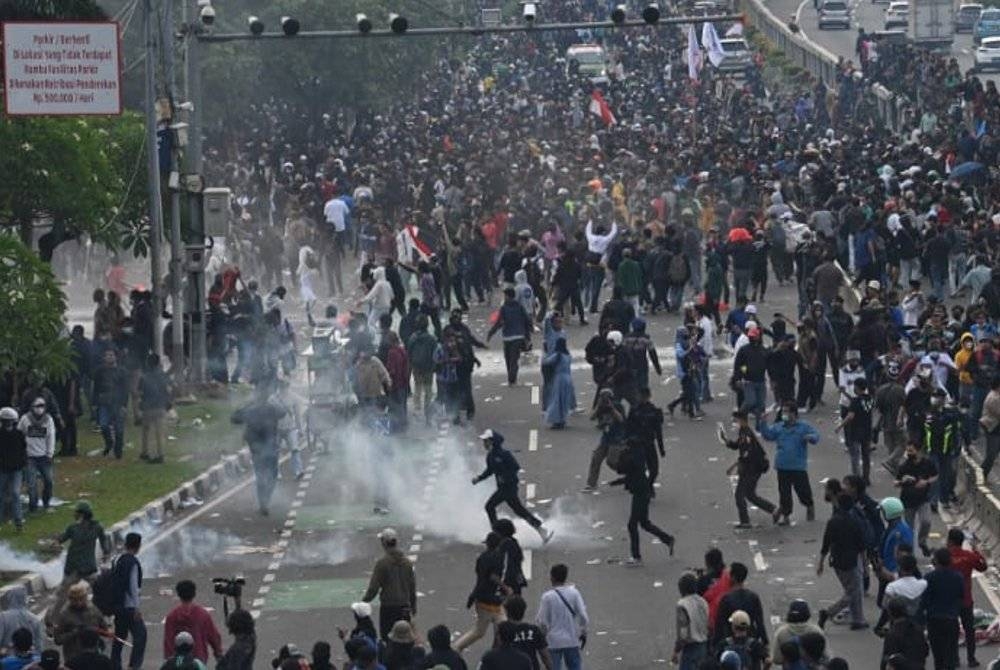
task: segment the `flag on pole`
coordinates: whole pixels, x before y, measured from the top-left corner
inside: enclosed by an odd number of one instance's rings
[[[744,27],[742,21],[737,21],[730,26],[727,30],[725,34],[726,37],[742,37]]]
[[[695,32],[695,28],[694,24],[689,24],[688,29],[688,41],[687,54],[689,78],[695,82],[699,81],[699,74],[702,64],[702,55]]]
[[[719,37],[712,22],[704,22],[702,29],[702,44],[707,52],[708,58],[712,65],[716,67],[724,60],[725,56]]]
[[[596,116],[600,117],[605,126],[615,125],[617,121],[610,107],[605,100],[600,90],[596,89],[592,92],[589,111]]]

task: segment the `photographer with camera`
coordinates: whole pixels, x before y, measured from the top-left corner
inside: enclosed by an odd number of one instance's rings
[[[193,656],[203,662],[207,662],[209,648],[211,648],[214,658],[218,660],[223,654],[221,636],[209,612],[203,607],[195,603],[196,589],[195,582],[188,580],[183,580],[177,583],[175,590],[180,602],[167,616],[164,623],[163,650],[165,660],[175,656],[174,642],[177,633],[188,632],[193,637]]]

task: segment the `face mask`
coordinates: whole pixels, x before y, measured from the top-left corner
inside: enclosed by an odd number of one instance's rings
[[[32,411],[34,415],[39,416],[43,415],[45,412],[45,408],[44,406],[40,407],[32,407]]]

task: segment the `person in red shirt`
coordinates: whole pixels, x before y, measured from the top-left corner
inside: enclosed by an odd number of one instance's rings
[[[182,631],[190,633],[194,640],[193,655],[206,664],[210,647],[216,660],[222,658],[223,652],[220,634],[208,610],[193,602],[197,591],[195,583],[189,580],[182,580],[175,586],[175,591],[181,602],[168,614],[164,622],[163,651],[165,660],[175,655],[174,644],[176,635]]]
[[[731,590],[732,582],[729,571],[725,564],[720,550],[713,547],[706,552],[705,559],[706,570],[702,575],[699,581],[699,588],[700,594],[708,604],[709,614],[708,622],[709,632],[713,631],[717,611],[722,597]]]
[[[976,667],[980,664],[975,658],[975,647],[976,641],[974,623],[974,612],[972,592],[972,571],[983,572],[987,569],[987,563],[984,557],[976,548],[974,542],[969,550],[964,549],[965,534],[960,528],[951,528],[948,533],[947,540],[947,547],[951,556],[951,568],[962,575],[964,584],[963,604],[960,613],[960,618],[965,635],[967,659],[967,667]]]

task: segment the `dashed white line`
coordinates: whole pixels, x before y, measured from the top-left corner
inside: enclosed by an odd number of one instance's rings
[[[414,542],[419,542],[423,540],[423,536],[419,533],[415,533],[412,538]]]
[[[268,584],[274,582],[275,578],[275,574],[271,573],[268,573],[263,576],[263,582]]]
[[[276,571],[280,569],[280,562],[276,561],[271,563],[270,563],[267,568],[270,571]]]
[[[416,553],[420,551],[421,547],[422,546],[418,543],[414,544],[412,544],[408,550],[412,553]]]
[[[409,556],[408,554],[408,558],[412,563],[416,563],[419,557],[415,554],[410,554]]]
[[[533,499],[535,497],[536,489],[536,484],[532,483],[528,483],[526,486],[526,499],[529,500]]]
[[[529,452],[534,452],[538,450],[538,433],[537,429],[530,429],[529,434],[528,448]]]
[[[251,607],[256,608],[262,608],[265,602],[265,599],[261,598],[257,598],[252,601]]]
[[[540,405],[540,388],[536,385],[532,385],[531,390],[531,405]]]
[[[524,558],[522,568],[523,574],[526,580],[530,581],[532,577],[532,571],[533,551],[529,549],[523,550]]]

